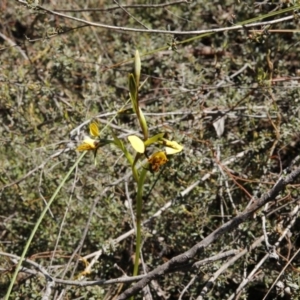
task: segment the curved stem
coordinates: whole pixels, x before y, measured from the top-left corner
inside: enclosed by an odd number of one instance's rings
[[[8,300],[10,296],[12,289],[19,271],[21,268],[22,263],[33,239],[45,215],[61,189],[76,167],[82,159],[86,153],[86,151],[82,153],[82,154],[77,160],[66,175],[54,193],[42,212],[33,229],[29,238],[28,239],[22,254],[19,261],[17,265],[12,279],[4,300]]]

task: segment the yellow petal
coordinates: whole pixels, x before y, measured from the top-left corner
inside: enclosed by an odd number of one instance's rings
[[[75,149],[78,151],[84,151],[93,150],[89,144],[84,143],[80,145]]]
[[[89,144],[91,148],[95,149],[98,144],[98,141],[89,137],[85,137],[84,141],[83,142],[83,143]]]
[[[175,141],[168,141],[167,146],[168,147],[165,147],[166,154],[169,155],[170,155],[181,152],[183,150],[183,146],[179,144]]]
[[[144,143],[139,137],[132,135],[133,136],[128,136],[128,139],[134,149],[139,153],[144,153],[145,151],[145,147]]]
[[[169,148],[171,147],[165,147],[166,154],[169,155],[175,154],[181,152],[182,150],[183,149],[178,150],[180,149]]]
[[[80,144],[77,148],[78,151],[82,151],[95,150],[97,147],[98,143],[99,142],[95,140],[88,137],[86,137],[81,145]]]
[[[94,121],[89,125],[90,135],[94,137],[98,137],[100,135],[99,130],[98,124]]]

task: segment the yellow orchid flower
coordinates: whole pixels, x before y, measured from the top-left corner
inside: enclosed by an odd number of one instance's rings
[[[166,152],[160,151],[155,153],[148,159],[148,163],[149,163],[151,167],[151,171],[156,172],[159,170],[160,166],[164,165],[168,160],[165,153]]]
[[[92,150],[96,152],[98,148],[99,144],[99,141],[90,137],[86,136],[83,141],[82,144],[79,145],[76,150],[79,151],[85,151]],[[90,135],[93,137],[99,137],[100,133],[99,134],[99,129],[98,125],[94,120],[89,126]]]

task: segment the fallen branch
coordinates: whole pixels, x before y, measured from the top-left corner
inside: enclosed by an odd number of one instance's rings
[[[164,264],[156,268],[150,272],[141,280],[121,294],[117,299],[120,300],[126,299],[133,295],[135,295],[151,281],[167,273],[172,269],[182,266],[190,262],[190,260],[223,235],[236,229],[238,225],[246,221],[252,217],[255,212],[269,202],[274,201],[281,191],[282,192],[287,185],[293,183],[300,173],[300,166],[288,175],[282,174],[278,180],[270,191],[262,195],[262,197],[258,199],[252,199],[252,204],[241,213],[214,231],[200,242],[187,251],[173,258]]]

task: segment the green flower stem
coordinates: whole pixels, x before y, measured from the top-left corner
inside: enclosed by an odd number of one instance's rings
[[[133,176],[136,182],[140,181],[139,180],[139,177],[137,169],[135,166],[136,162],[136,159],[135,161],[129,152],[128,152],[126,148],[124,148],[123,151],[124,154],[132,168]]]
[[[66,181],[70,176],[76,167],[82,159],[86,153],[88,151],[84,151],[71,168],[54,193],[42,212],[31,233],[30,237],[29,237],[22,254],[19,261],[17,265],[12,279],[4,300],[8,300],[10,296],[12,289],[19,271],[24,260],[25,256],[36,233],[38,228],[40,225],[45,215],[59,192],[64,185]]]
[[[139,260],[140,255],[141,239],[141,225],[142,205],[144,184],[148,170],[147,166],[143,168],[142,169],[138,182],[137,199],[137,203],[136,224],[136,245],[135,262],[134,267],[133,276],[136,276],[138,274]]]

